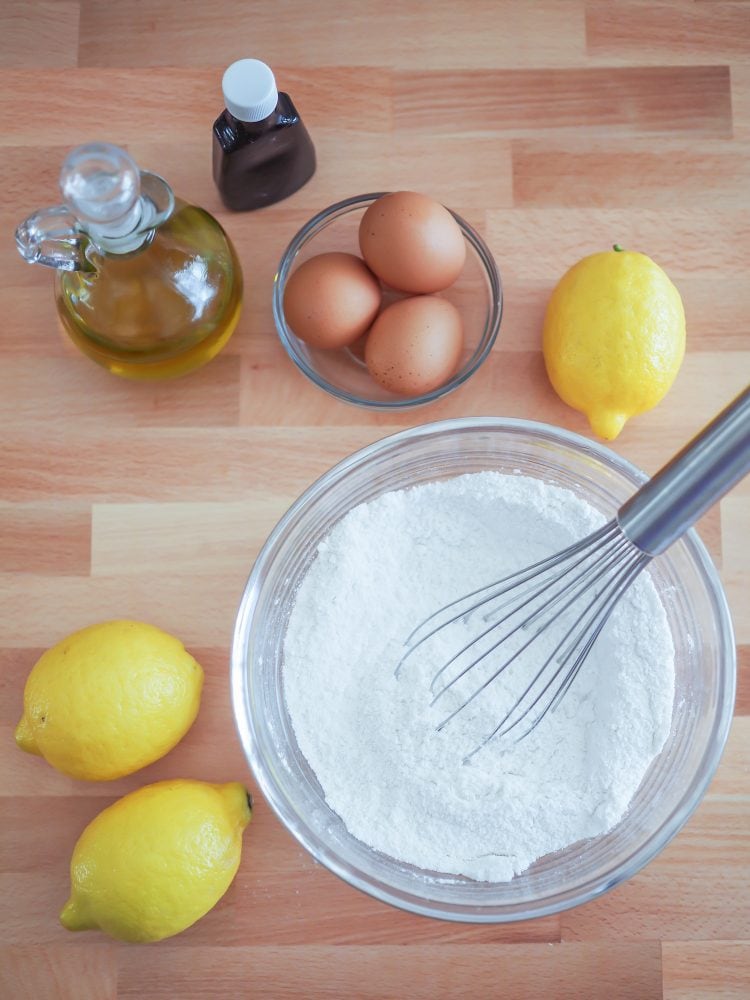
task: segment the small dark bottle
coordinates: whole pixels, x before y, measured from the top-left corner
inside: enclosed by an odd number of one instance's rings
[[[277,91],[274,75],[267,65],[256,59],[242,59],[229,66],[221,82],[226,107],[213,125],[213,176],[224,204],[232,210],[241,211],[258,209],[286,198],[303,186],[314,174],[316,166],[315,151],[309,135],[289,95]]]

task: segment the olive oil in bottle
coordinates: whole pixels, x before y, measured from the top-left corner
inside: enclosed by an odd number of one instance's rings
[[[231,243],[219,223],[206,211],[175,198],[168,184],[157,175],[139,170],[126,152],[108,144],[92,144],[75,149],[66,160],[60,176],[65,205],[39,212],[20,225],[15,235],[20,253],[28,260],[56,268],[56,301],[59,317],[69,337],[83,353],[116,374],[133,379],[157,379],[182,375],[205,364],[225,346],[238,322],[242,300],[241,268]]]

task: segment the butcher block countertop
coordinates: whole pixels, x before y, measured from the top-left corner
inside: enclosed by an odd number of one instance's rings
[[[542,919],[498,927],[440,922],[396,911],[353,889],[315,863],[279,823],[256,788],[235,735],[229,698],[228,655],[235,610],[254,557],[276,521],[301,491],[339,459],[394,430],[448,417],[496,415],[540,419],[590,437],[585,420],[558,400],[545,378],[539,334],[547,295],[564,270],[582,256],[619,243],[655,257],[677,284],[687,309],[688,352],[676,383],[660,406],[628,424],[613,448],[651,474],[743,387],[750,373],[750,4],[741,0],[405,0],[374,3],[297,0],[117,0],[1,0],[0,7],[0,741],[0,997],[15,1000],[191,1000],[195,998],[566,998],[707,1000],[750,997],[750,481],[740,486],[703,520],[699,528],[724,580],[739,643],[737,712],[720,769],[696,813],[663,853],[633,879],[591,904]],[[475,377],[441,403],[395,416],[348,407],[315,388],[290,364],[273,328],[270,291],[278,259],[295,230],[316,211],[350,194],[400,188],[421,190],[452,206],[483,234],[496,258],[505,287],[505,311],[496,348]],[[191,377],[155,385],[120,381],[76,352],[58,330],[49,270],[24,264],[13,247],[13,227],[34,209],[58,202],[57,173],[68,149],[91,139],[123,144],[142,167],[164,174],[179,195],[216,213],[236,244],[245,275],[246,302],[238,330],[221,356]],[[188,931],[159,945],[123,946],[98,933],[70,934],[59,925],[72,847],[86,823],[115,798],[150,781],[172,776],[247,782],[256,807],[236,880],[218,907]],[[159,763],[114,784],[74,782],[13,745],[25,677],[41,651],[78,627],[117,616],[149,620],[180,636],[205,668],[206,682],[199,719],[182,743]],[[211,126],[222,105],[219,81],[226,64],[251,54],[268,62],[299,108],[317,147],[319,166],[313,181],[287,201],[258,213],[232,214],[222,208],[210,175]]]

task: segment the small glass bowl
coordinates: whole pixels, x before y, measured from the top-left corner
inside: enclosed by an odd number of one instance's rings
[[[670,735],[643,780],[623,818],[610,832],[543,857],[508,883],[488,883],[422,869],[395,860],[357,840],[327,803],[316,777],[297,744],[283,694],[284,640],[297,589],[327,533],[351,508],[390,490],[486,469],[531,476],[572,490],[610,518],[647,478],[645,474],[607,448],[575,434],[540,423],[500,418],[463,418],[419,426],[374,443],[336,465],[309,488],[284,515],[259,554],[242,597],[234,632],[231,672],[233,707],[241,744],[263,794],[286,827],[313,856],[348,883],[391,905],[432,917],[469,922],[506,922],[552,914],[595,898],[634,875],[666,846],[698,805],[718,765],[732,719],[735,690],[735,644],[727,604],[716,570],[695,531],[690,530],[647,568],[664,606],[675,647],[675,692]]]
[[[503,300],[500,276],[491,253],[480,235],[456,213],[450,212],[462,230],[467,246],[466,264],[455,284],[437,294],[454,304],[461,314],[464,330],[464,348],[460,367],[450,380],[431,392],[411,397],[399,396],[383,388],[370,376],[363,359],[363,339],[350,347],[337,350],[323,350],[312,348],[293,334],[286,322],[283,309],[283,299],[287,281],[294,268],[312,256],[335,251],[360,255],[358,236],[360,220],[369,206],[387,191],[356,196],[337,203],[321,211],[302,227],[289,244],[282,257],[274,280],[273,301],[274,321],[282,343],[293,362],[315,384],[330,394],[348,403],[377,410],[402,410],[426,404],[445,396],[467,381],[485,360],[493,345],[500,327]],[[392,289],[384,289],[384,305],[407,296]]]

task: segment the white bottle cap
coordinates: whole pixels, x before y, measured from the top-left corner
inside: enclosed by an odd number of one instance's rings
[[[247,122],[256,122],[265,119],[272,113],[278,102],[278,93],[273,73],[267,65],[260,60],[247,58],[237,61],[229,66],[223,75],[222,88],[226,108],[235,118]]]

